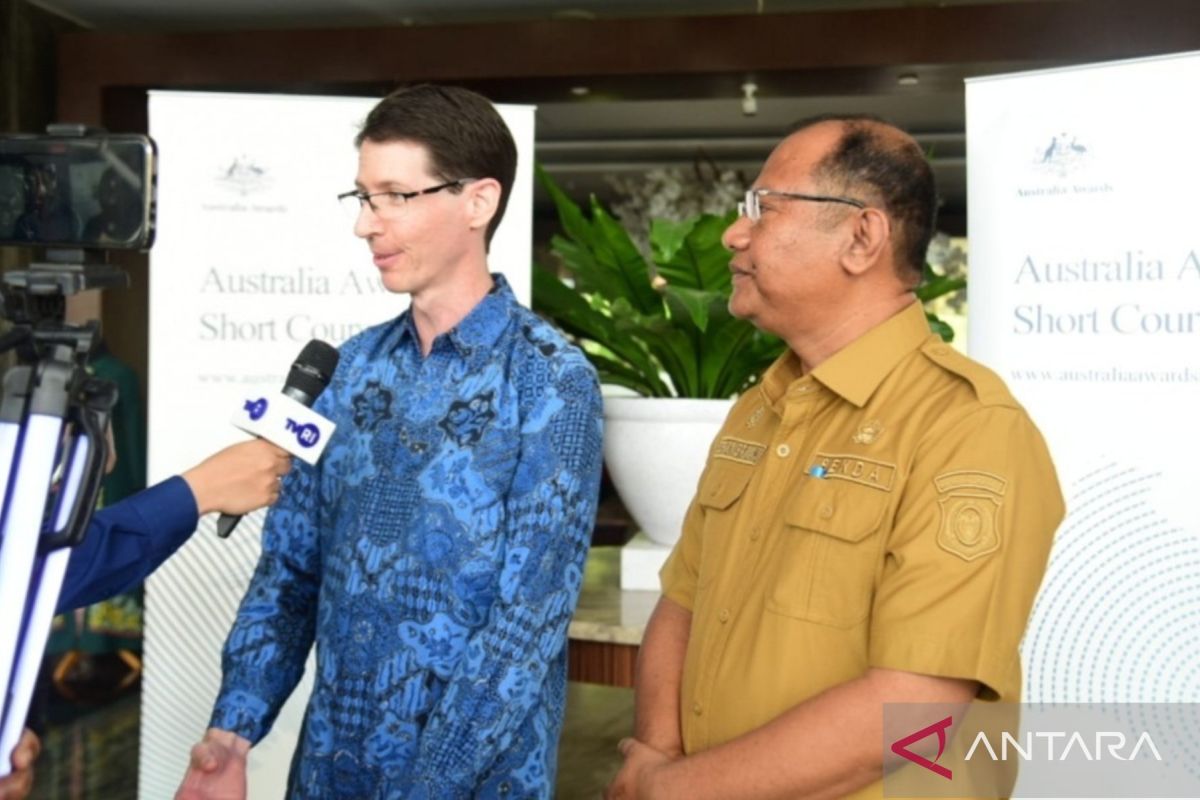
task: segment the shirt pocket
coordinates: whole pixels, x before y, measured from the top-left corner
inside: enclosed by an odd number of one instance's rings
[[[732,462],[728,463],[719,460],[713,462],[702,477],[698,489],[696,501],[702,514],[702,546],[697,588],[707,586],[718,573],[726,558],[725,552],[728,539],[733,535],[735,521],[748,485],[755,470],[754,466]]]
[[[766,608],[772,612],[825,625],[844,628],[861,623],[869,613],[872,603],[881,537],[879,533],[888,505],[889,495],[878,490],[832,479],[806,479],[804,488],[783,509],[782,534],[766,576]]]

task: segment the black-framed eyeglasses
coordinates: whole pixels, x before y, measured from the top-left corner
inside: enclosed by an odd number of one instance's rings
[[[738,204],[738,212],[740,216],[744,216],[752,222],[757,222],[761,217],[761,196],[772,196],[804,201],[846,204],[861,209],[867,208],[867,204],[856,199],[847,197],[809,194],[759,188],[746,191],[743,201]]]
[[[461,178],[421,190],[409,192],[387,191],[368,193],[361,190],[354,190],[342,193],[337,196],[339,203],[352,218],[356,218],[364,207],[368,207],[381,219],[392,219],[402,214],[409,200],[424,195],[433,194],[447,189],[458,188],[478,179],[472,178]]]

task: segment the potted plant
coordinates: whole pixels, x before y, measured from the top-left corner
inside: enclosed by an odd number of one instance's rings
[[[703,466],[708,447],[735,398],[782,352],[784,344],[729,314],[727,307],[731,286],[728,255],[719,238],[734,216],[698,215],[682,222],[654,219],[649,230],[650,264],[625,229],[594,197],[587,215],[539,167],[538,178],[553,200],[563,230],[550,243],[574,285],[569,285],[548,268],[533,268],[533,305],[581,344],[606,387],[623,387],[626,392],[605,391],[605,458],[614,483],[637,526],[656,542],[670,546],[678,536],[683,516]]]
[[[537,177],[554,202],[562,230],[550,243],[570,282],[544,266],[533,267],[533,302],[535,310],[550,318],[582,347],[605,385],[605,458],[613,483],[638,527],[657,543],[669,546],[677,539],[711,443],[736,396],[750,386],[785,349],[783,342],[730,315],[727,306],[731,290],[730,256],[719,239],[736,214],[700,214],[682,221],[655,219],[650,224],[647,260],[623,225],[593,196],[586,215],[538,166]],[[966,280],[938,275],[927,267],[927,282],[919,293],[923,301],[963,288]],[[954,336],[950,328],[930,313],[931,326],[945,338]]]

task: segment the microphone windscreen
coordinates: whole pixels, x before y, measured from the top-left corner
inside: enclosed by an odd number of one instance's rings
[[[339,358],[338,350],[324,341],[315,339],[306,344],[292,365],[286,380],[284,389],[299,391],[312,400],[316,399],[329,383],[336,368]]]

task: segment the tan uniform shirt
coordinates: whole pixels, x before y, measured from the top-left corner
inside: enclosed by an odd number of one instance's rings
[[[693,613],[682,684],[682,729],[686,753],[696,753],[756,728],[824,690],[860,676],[872,667],[980,681],[983,698],[1017,702],[1022,684],[1018,648],[1064,506],[1053,466],[1040,433],[995,374],[948,347],[929,331],[921,304],[915,303],[841,350],[805,376],[794,353],[785,355],[736,403],[715,441],[679,542],[661,573],[663,593]],[[860,796],[880,796],[879,783]]]

